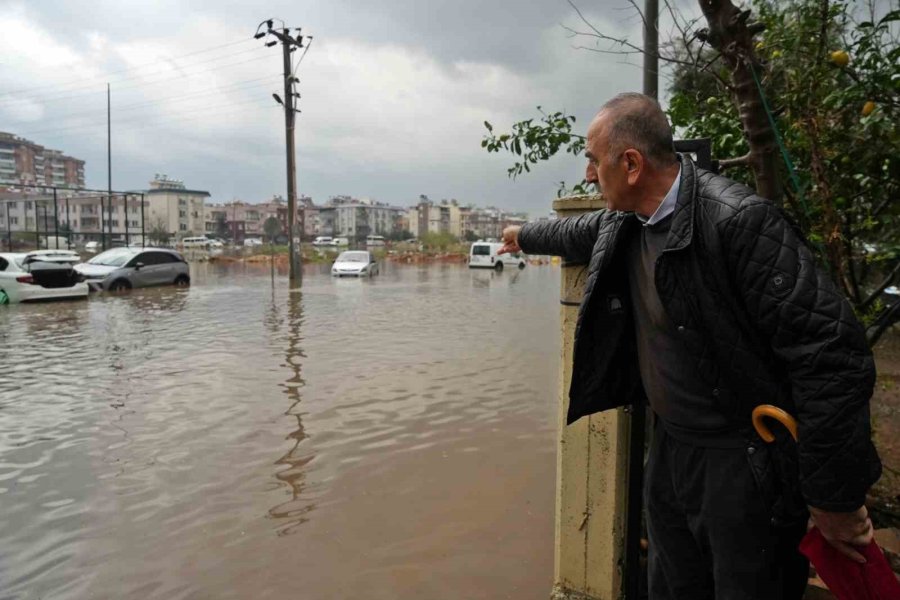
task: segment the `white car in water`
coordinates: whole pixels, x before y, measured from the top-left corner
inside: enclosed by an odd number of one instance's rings
[[[345,251],[340,254],[332,265],[332,275],[336,277],[349,276],[356,276],[356,277],[377,275],[379,271],[379,267],[372,253],[367,251]]]
[[[28,253],[0,253],[0,304],[61,299],[83,298],[88,295],[88,287],[72,266],[81,260],[77,253],[63,250],[45,250]]]

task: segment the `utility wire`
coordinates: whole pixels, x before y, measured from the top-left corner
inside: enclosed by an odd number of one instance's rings
[[[217,94],[227,91],[237,91],[243,89],[249,89],[259,86],[261,81],[266,83],[283,77],[279,74],[274,74],[269,76],[240,81],[229,85],[218,87],[212,90],[164,97],[152,101],[129,104],[115,107],[117,113],[140,107],[151,106],[158,103],[173,102],[180,102],[187,99]],[[54,114],[49,123],[61,122],[73,117],[86,116],[97,116],[102,111],[105,115],[105,107],[71,113],[59,114]],[[10,123],[13,125],[26,123],[30,124],[34,122],[21,120]],[[40,123],[45,124],[46,120],[42,119]],[[258,82],[253,85],[245,85],[254,82]]]
[[[164,60],[173,61],[223,48],[237,45],[249,42],[250,40],[244,39],[235,41],[181,55],[175,57],[162,59],[106,73],[103,77],[98,79],[98,81],[105,83],[108,76],[143,68],[149,66],[159,64],[160,60]],[[59,84],[50,84],[28,88],[16,89],[0,93],[0,99],[4,96],[29,92],[50,88],[57,89],[61,86],[67,86],[72,84],[83,83],[83,78]]]
[[[116,87],[117,91],[139,88],[143,86],[160,84],[189,77],[201,75],[226,68],[245,64],[269,58],[266,54],[261,56],[246,60],[224,65],[220,65],[193,73],[186,73],[162,79],[150,81],[132,83]],[[96,95],[102,91],[105,95],[105,89],[88,92],[84,92],[45,100],[44,103],[56,102],[72,98]]]
[[[72,94],[71,92],[95,87],[97,83],[92,83],[79,86],[68,89],[60,89],[63,95],[55,94],[40,96],[34,96],[18,98],[14,97],[4,99],[0,99],[0,103],[8,104],[17,102],[28,101],[34,101],[69,98],[81,95],[96,93],[97,92],[87,92],[80,94]],[[180,71],[213,62],[236,56],[258,51],[260,48],[251,48],[242,51],[182,66],[176,65],[176,69]],[[160,72],[132,76],[110,81],[103,83],[117,84],[127,81],[132,81],[157,75],[168,75],[168,73],[160,71]],[[215,70],[226,65],[218,65],[208,70]],[[128,86],[117,86],[117,90]],[[231,64],[243,64],[240,62]]]
[[[71,126],[30,131],[19,134],[21,137],[28,136],[32,136],[43,133],[55,133],[61,131],[67,131],[100,127],[106,124],[106,119],[95,123],[76,125]],[[259,101],[258,97],[249,100],[238,102],[227,103],[215,106],[206,106],[188,110],[177,113],[178,115],[189,114],[231,106],[239,106],[250,103]],[[135,120],[133,119],[119,121],[113,120],[117,127]],[[271,97],[266,100],[271,103]],[[142,118],[141,121],[146,121]]]

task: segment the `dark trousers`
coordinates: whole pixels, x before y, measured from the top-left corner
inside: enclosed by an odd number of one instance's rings
[[[645,479],[645,497],[649,538],[649,596],[651,600],[800,600],[806,585],[808,563],[796,549],[805,531],[805,522],[800,518],[786,525],[773,514],[774,501],[765,490],[780,487],[764,478],[776,476],[771,464],[771,448],[749,441],[738,448],[705,448],[684,443],[675,439],[660,425],[651,448]]]

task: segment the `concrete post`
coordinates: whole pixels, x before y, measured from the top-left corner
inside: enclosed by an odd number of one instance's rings
[[[622,408],[582,418],[571,426],[566,425],[569,386],[572,373],[575,325],[587,272],[587,265],[564,265],[561,270],[561,312],[562,354],[560,380],[558,426],[557,491],[555,534],[555,575],[551,600],[618,600],[623,597],[629,434],[629,416]],[[605,204],[600,196],[579,196],[557,199],[552,206],[559,217],[564,218],[603,208]]]

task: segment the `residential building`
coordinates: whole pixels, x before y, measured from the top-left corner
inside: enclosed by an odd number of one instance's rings
[[[84,188],[84,161],[64,154],[60,151],[46,148],[31,141],[6,132],[0,132],[0,184],[39,185],[73,188]]]
[[[183,181],[168,178],[165,174],[157,174],[150,183],[150,189],[144,192],[149,211],[146,216],[148,228],[158,233],[166,232],[169,237],[179,240],[183,238],[204,234],[206,230],[206,219],[205,200],[211,195],[206,191],[186,189]]]
[[[265,237],[265,222],[272,217],[279,221],[279,238],[287,239],[288,208],[286,200],[280,196],[274,196],[270,201],[259,203],[250,203],[237,200],[222,204],[206,205],[204,224],[206,235],[228,237],[240,243],[247,237]],[[303,236],[307,237],[315,234],[310,230],[309,217],[315,218],[315,212],[311,197],[301,195],[297,200],[297,213],[294,218],[298,229],[303,228]]]
[[[377,235],[388,236],[400,232],[406,219],[406,209],[367,199],[358,199],[347,196],[334,196],[324,206],[319,208],[320,230],[314,235],[328,235],[345,237],[362,243],[368,235]]]
[[[427,196],[423,195],[419,197],[419,203],[407,211],[407,217],[409,224],[409,230],[415,237],[419,237],[426,233],[448,233],[458,238],[462,236],[462,212],[456,200],[442,200],[439,204],[429,200]]]
[[[29,191],[19,190],[0,192],[0,238],[8,242],[15,239],[29,246],[40,246],[42,238],[58,235],[67,239],[73,244],[91,241],[105,241],[110,245],[119,245],[129,243],[140,243],[144,216],[150,211],[145,200],[142,212],[140,195],[136,194],[115,194],[111,203],[105,195],[81,191],[59,191],[54,205],[53,193],[45,188],[29,188]]]

